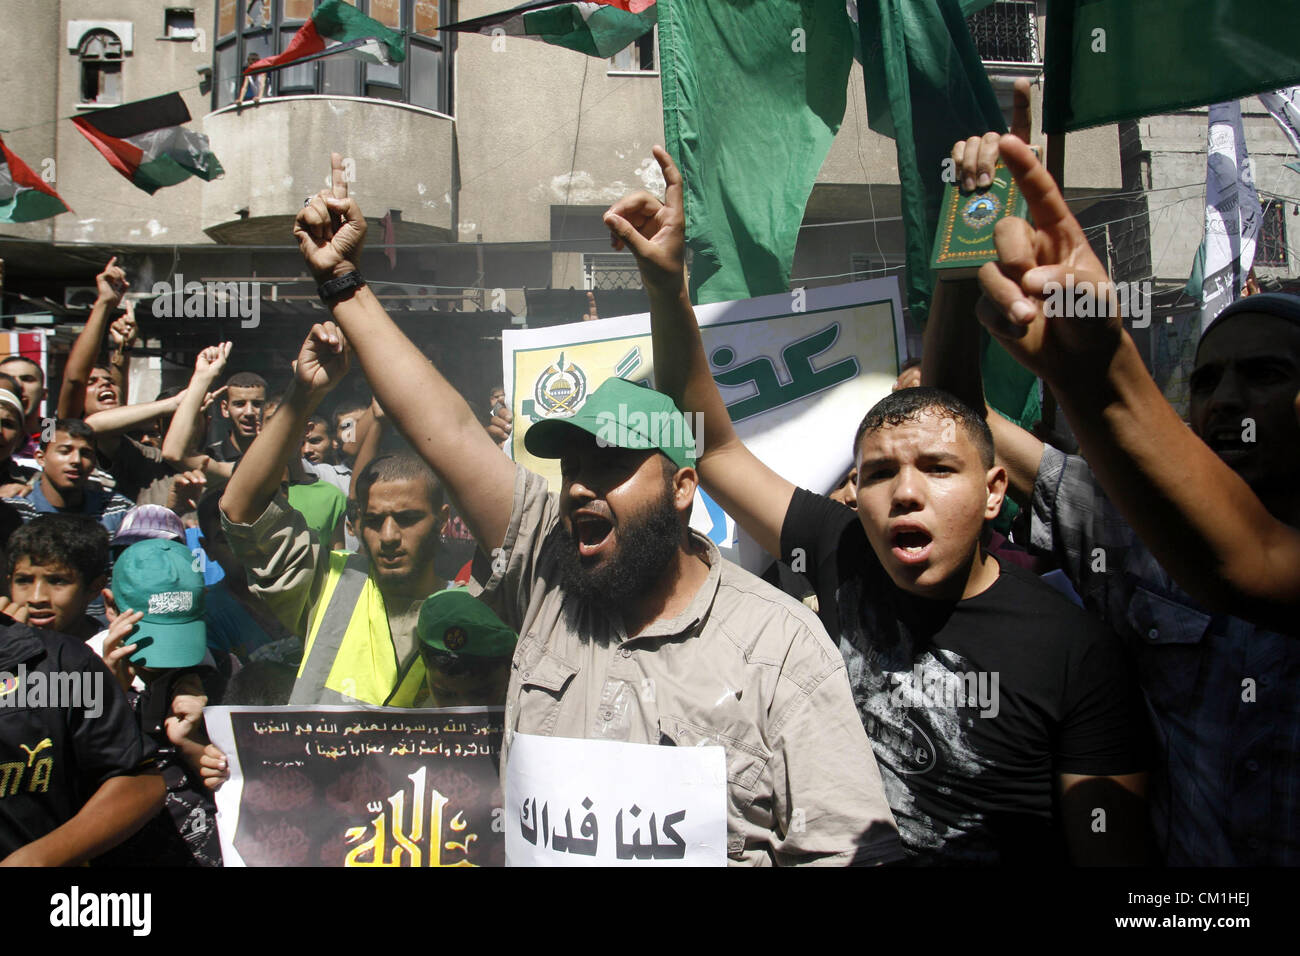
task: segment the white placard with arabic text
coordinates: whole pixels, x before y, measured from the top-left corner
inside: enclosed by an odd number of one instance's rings
[[[639,865],[722,866],[726,864],[727,819],[725,751],[723,747],[674,747],[514,734],[510,743],[506,790],[506,861],[510,866],[606,866]]]

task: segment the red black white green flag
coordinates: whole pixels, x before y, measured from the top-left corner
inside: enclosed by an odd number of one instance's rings
[[[194,175],[208,181],[223,175],[224,171],[210,150],[207,136],[182,127],[192,119],[180,93],[172,93],[74,117],[72,122],[116,170],[141,189],[151,194],[164,187],[174,185]]]
[[[657,0],[595,0],[591,2],[558,3],[549,0],[522,4],[509,10],[447,25],[441,28],[448,31],[473,32],[493,36],[517,36],[535,39],[601,58],[611,57],[653,29],[658,19]]]
[[[0,222],[14,223],[41,220],[68,211],[68,207],[53,189],[36,174],[18,157],[8,149],[0,138],[0,152],[3,162],[0,166]]]
[[[244,74],[254,74],[282,68],[304,62],[343,53],[371,62],[389,65],[403,61],[406,57],[404,38],[402,34],[361,13],[353,6],[340,0],[328,0],[316,9],[311,18],[298,32],[281,53],[255,61],[244,70]]]

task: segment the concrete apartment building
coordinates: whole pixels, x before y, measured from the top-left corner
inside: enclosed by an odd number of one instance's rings
[[[47,160],[71,212],[39,223],[0,226],[5,326],[52,330],[51,366],[55,376],[93,297],[93,276],[114,253],[130,272],[133,292],[149,292],[157,282],[257,281],[261,284],[260,321],[254,329],[235,318],[167,318],[139,309],[146,346],[132,364],[133,398],[150,398],[159,386],[183,383],[198,348],[225,338],[237,343],[231,368],[256,370],[281,382],[309,323],[325,317],[289,232],[295,213],[326,182],[330,150],[343,154],[352,188],[371,225],[363,271],[395,316],[472,400],[482,403],[500,370],[499,337],[503,327],[576,321],[592,288],[602,316],[645,310],[632,257],[612,252],[599,217],[608,204],[633,188],[662,186],[649,148],[663,138],[657,52],[650,36],[607,62],[527,39],[437,33],[437,25],[510,7],[502,0],[354,0],[371,17],[410,34],[407,61],[394,67],[368,66],[341,56],[272,74],[260,103],[240,102],[239,70],[247,58],[281,50],[310,14],[315,0],[7,0],[8,28],[1,42],[10,67],[0,79],[6,145],[40,172]],[[1142,340],[1149,356],[1182,355],[1178,323],[1159,320],[1195,309],[1181,290],[1201,236],[1205,171],[1205,110],[1082,131],[1066,137],[1066,194],[1117,279],[1152,279],[1158,292],[1156,333]],[[894,144],[868,129],[861,70],[853,67],[845,119],[811,195],[794,262],[792,284],[812,286],[902,272],[903,239]],[[114,172],[66,116],[181,90],[196,129],[207,135],[226,176],[209,183],[194,178],[149,196]],[[1268,210],[1259,276],[1292,284],[1300,272],[1291,222],[1300,192],[1284,139],[1252,98],[1245,128]],[[1007,110],[1015,76],[1040,77],[1044,2],[998,2],[972,19],[972,31]]]

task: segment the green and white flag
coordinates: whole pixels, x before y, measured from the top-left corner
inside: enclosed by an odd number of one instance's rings
[[[164,187],[174,185],[194,175],[208,181],[223,175],[224,170],[210,149],[208,137],[182,126],[192,119],[181,95],[174,91],[168,94],[74,117],[71,121],[117,171],[139,188],[151,194]]]
[[[300,63],[344,53],[365,61],[387,65],[400,62],[406,58],[405,41],[402,34],[359,12],[356,7],[340,0],[327,0],[314,11],[311,19],[301,28],[281,53],[258,60],[244,70],[244,74],[254,74],[296,65]]]
[[[592,56],[604,58],[611,57],[653,29],[659,16],[657,0],[597,0],[561,3],[548,0],[523,4],[505,11],[447,25],[442,30],[478,33],[491,36],[514,36],[535,39]]]
[[[68,207],[53,189],[36,174],[0,140],[0,222],[20,223],[41,220],[68,211]]]
[[[1259,94],[1260,101],[1273,117],[1296,152],[1300,154],[1300,85],[1286,89],[1282,89],[1272,92]]]
[[[1244,139],[1239,100],[1211,105],[1209,115],[1205,237],[1196,261],[1200,274],[1201,332],[1208,328],[1220,312],[1239,297],[1253,263],[1257,236],[1262,222],[1262,212]]]

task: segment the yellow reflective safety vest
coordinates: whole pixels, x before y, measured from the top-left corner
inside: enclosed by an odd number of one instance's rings
[[[361,703],[379,706],[412,707],[425,686],[425,668],[418,652],[404,669],[399,665],[382,594],[370,574],[370,562],[363,554],[335,551],[330,553],[326,583],[311,615],[303,656],[289,704],[334,704]]]

